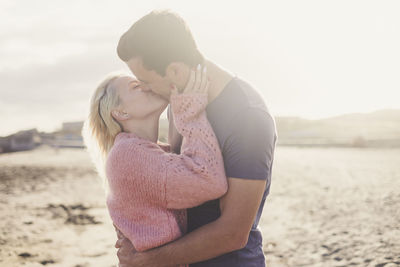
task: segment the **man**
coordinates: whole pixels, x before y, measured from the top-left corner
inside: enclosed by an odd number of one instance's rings
[[[121,38],[118,45],[118,55],[129,67],[134,74],[148,89],[168,99],[174,84],[181,91],[188,81],[190,70],[200,64],[206,67],[210,79],[209,102],[206,112],[209,120],[217,136],[224,160],[229,188],[227,194],[220,199],[207,202],[200,206],[188,210],[188,233],[181,238],[164,246],[140,253],[135,252],[129,241],[120,235],[116,245],[121,266],[175,266],[181,264],[189,264],[194,267],[208,266],[235,267],[265,266],[265,259],[263,254],[261,233],[257,228],[266,197],[269,192],[274,151],[277,137],[274,119],[268,111],[261,97],[249,84],[210,61],[204,58],[198,49],[190,31],[181,17],[169,11],[153,11],[136,22]],[[173,118],[169,115],[170,122],[169,139],[173,149],[178,153],[181,140],[173,125]]]

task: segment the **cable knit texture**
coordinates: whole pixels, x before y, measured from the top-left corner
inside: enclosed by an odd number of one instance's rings
[[[110,215],[115,225],[132,243],[137,251],[144,251],[170,242],[178,238],[186,232],[186,208],[197,206],[207,201],[221,197],[227,190],[227,184],[221,152],[215,135],[206,117],[207,96],[203,94],[191,93],[171,96],[171,106],[177,130],[183,137],[181,155],[170,153],[168,148],[140,138],[133,133],[121,133],[117,135],[114,145],[108,156],[106,164],[106,171],[110,189],[107,198],[107,204]]]

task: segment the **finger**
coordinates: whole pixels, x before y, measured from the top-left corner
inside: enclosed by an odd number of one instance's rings
[[[193,70],[191,70],[189,79],[187,84],[184,90],[185,93],[192,89],[195,81],[195,71]]]
[[[126,240],[128,239],[126,238],[121,238],[117,240],[115,244],[115,248],[125,248],[127,245]]]
[[[202,70],[200,63],[197,67],[196,74],[196,78],[194,86],[192,90],[192,92],[198,92],[201,84]]]
[[[129,252],[129,250],[122,248],[121,248],[117,250],[117,253],[116,253],[120,263],[126,262],[125,261],[127,256]]]
[[[210,82],[208,78],[206,78],[207,82],[206,80],[206,84],[202,93],[207,94],[209,90]]]
[[[115,244],[115,248],[121,248],[122,244],[122,243],[124,239],[118,239]]]
[[[128,238],[123,238],[121,242],[121,246],[126,248],[129,249],[133,246],[131,242]]]
[[[199,93],[204,93],[205,88],[207,81],[208,77],[207,79],[207,67],[204,67],[201,74],[201,82],[200,86],[198,90]]]
[[[117,251],[117,256],[120,264],[127,264],[129,262],[131,254],[130,256],[130,250],[124,249],[122,248]]]

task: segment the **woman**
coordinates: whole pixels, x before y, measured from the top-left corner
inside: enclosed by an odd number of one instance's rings
[[[105,166],[108,185],[107,206],[114,224],[119,231],[130,240],[137,251],[142,251],[163,245],[180,237],[186,230],[186,208],[197,206],[206,201],[218,198],[226,193],[227,185],[222,156],[214,133],[206,117],[208,83],[206,71],[198,67],[196,71],[192,71],[188,84],[181,95],[174,86],[170,99],[171,106],[177,130],[183,137],[181,154],[168,153],[168,147],[157,144],[159,117],[168,104],[166,100],[143,87],[135,78],[124,75],[112,75],[99,85],[92,99],[90,114],[86,124],[91,137],[95,140],[99,149],[106,161]]]

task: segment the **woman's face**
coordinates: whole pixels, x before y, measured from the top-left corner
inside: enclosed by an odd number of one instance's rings
[[[120,99],[120,108],[122,112],[128,113],[131,118],[138,119],[143,119],[149,116],[158,114],[159,117],[168,104],[168,101],[167,101],[158,95],[149,90],[146,90],[145,85],[142,84],[132,76],[122,76],[113,81],[113,85],[116,89]]]

